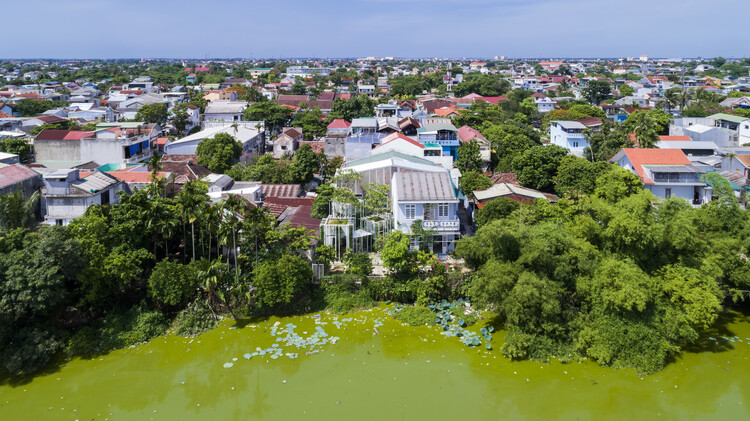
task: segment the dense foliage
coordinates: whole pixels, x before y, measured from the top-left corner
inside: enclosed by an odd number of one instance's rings
[[[721,199],[696,210],[680,198],[658,202],[649,191],[639,189],[619,171],[611,170],[601,175],[590,195],[580,194],[573,200],[562,199],[557,206],[541,200],[534,205],[523,205],[512,213],[500,212],[491,220],[485,222],[474,237],[461,239],[455,252],[475,271],[469,291],[475,303],[492,306],[505,320],[507,335],[503,351],[507,357],[546,360],[553,356],[567,359],[577,356],[587,356],[602,364],[617,367],[635,367],[640,373],[651,373],[659,370],[679,351],[697,340],[701,332],[713,324],[726,297],[742,298],[750,285],[747,275],[750,264],[744,258],[750,245],[750,231],[747,214],[739,209],[730,188],[722,191]],[[592,190],[585,182],[579,190]]]

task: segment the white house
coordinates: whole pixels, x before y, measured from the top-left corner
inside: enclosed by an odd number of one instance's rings
[[[419,219],[423,228],[434,232],[433,241],[433,252],[446,254],[452,251],[455,246],[455,242],[460,236],[460,222],[458,216],[459,197],[447,171],[440,172],[397,172],[393,175],[391,185],[391,192],[392,212],[394,220],[394,228],[408,234],[412,234],[411,226]],[[412,242],[413,247],[418,246],[415,238]]]
[[[551,143],[568,149],[573,154],[579,156],[583,156],[584,149],[589,146],[588,142],[582,132],[586,129],[585,125],[577,121],[552,121],[550,125],[550,139]]]
[[[119,199],[117,191],[126,191],[126,184],[105,173],[97,171],[80,179],[78,169],[63,169],[48,173],[43,176],[44,187],[42,191],[42,198],[44,218],[44,223],[52,225],[67,225],[74,219],[82,216],[89,206],[96,204],[104,205],[117,203]]]
[[[649,190],[658,198],[680,197],[695,205],[699,205],[710,201],[712,189],[700,180],[703,171],[693,165],[681,149],[653,149],[623,148],[609,161],[638,175],[642,181],[645,189]]]
[[[540,112],[545,113],[551,111],[553,111],[557,102],[554,100],[540,93],[536,93],[531,95],[539,111]]]
[[[248,103],[244,101],[214,101],[206,105],[204,113],[204,129],[207,125],[206,122],[221,122],[229,124],[241,121],[244,110],[248,107]]]
[[[190,135],[175,141],[168,142],[164,147],[165,154],[174,155],[195,155],[199,143],[204,139],[211,138],[220,133],[227,133],[243,144],[243,159],[248,159],[254,155],[263,152],[265,147],[264,127],[262,122],[246,122],[240,121],[232,124],[228,123],[207,128],[199,132]]]

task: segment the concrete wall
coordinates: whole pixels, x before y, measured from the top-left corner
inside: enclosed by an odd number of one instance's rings
[[[35,140],[33,143],[36,159],[38,161],[77,161],[81,160],[81,142],[78,140]]]

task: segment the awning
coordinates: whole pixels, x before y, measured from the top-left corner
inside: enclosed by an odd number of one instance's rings
[[[354,239],[360,238],[373,235],[370,232],[362,229],[358,229],[354,231],[353,236]]]

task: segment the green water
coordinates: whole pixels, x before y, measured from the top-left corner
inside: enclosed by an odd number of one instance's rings
[[[89,360],[76,359],[63,365],[59,370],[20,386],[0,385],[0,420],[183,420],[200,419],[223,420],[317,420],[446,419],[503,420],[526,419],[549,420],[637,420],[750,419],[750,337],[750,317],[733,313],[724,316],[716,341],[705,338],[701,350],[688,351],[657,375],[641,378],[631,370],[612,370],[589,362],[559,363],[512,362],[502,357],[499,351],[465,347],[457,338],[444,338],[437,327],[408,327],[390,318],[382,307],[339,317],[338,321],[354,317],[339,328],[331,323],[335,316],[322,314],[318,326],[312,316],[275,319],[236,328],[230,323],[192,340],[174,336],[159,338],[146,345],[120,350]],[[270,329],[276,322],[296,324],[295,332],[304,338],[314,334],[316,325],[341,340],[316,347],[321,352],[311,355],[286,345],[283,353],[299,352],[299,358],[256,356],[246,360],[243,355],[276,343]],[[492,344],[502,345],[502,333],[495,333]],[[736,336],[741,338],[732,342],[720,338]]]

